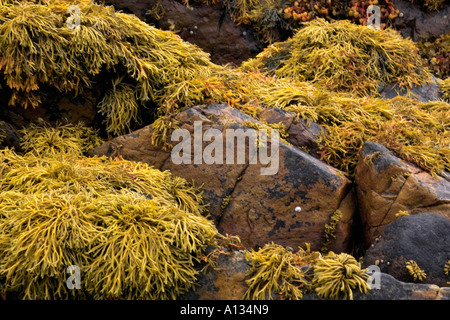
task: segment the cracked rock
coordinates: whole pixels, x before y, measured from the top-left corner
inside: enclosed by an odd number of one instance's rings
[[[151,138],[152,131],[151,126],[147,126],[130,134],[118,137],[92,150],[91,155],[121,156],[129,160],[145,162],[162,170],[170,170],[172,174],[184,178],[198,187],[202,187],[205,203],[209,204],[209,213],[221,233],[240,236],[243,246],[250,247],[261,246],[272,241],[279,244],[296,248],[310,242],[312,250],[319,250],[325,241],[324,227],[330,220],[331,215],[338,209],[342,212],[342,218],[338,223],[332,240],[328,248],[336,252],[349,251],[355,204],[355,199],[350,182],[343,173],[295,147],[281,142],[272,141],[269,133],[266,144],[256,148],[256,142],[262,143],[264,139],[251,142],[247,136],[244,143],[239,143],[237,138],[230,148],[234,154],[231,163],[227,163],[226,144],[229,140],[231,132],[256,133],[257,129],[244,126],[244,121],[250,121],[258,126],[263,124],[236,109],[223,105],[215,104],[204,107],[197,106],[178,113],[175,118],[179,123],[179,129],[185,129],[190,139],[191,152],[185,152],[191,163],[176,163],[169,152],[153,145]],[[215,163],[206,163],[204,158],[195,164],[195,132],[201,122],[200,137],[211,129],[222,136],[223,153]],[[289,129],[293,130],[292,115],[275,110],[266,118],[289,124]],[[312,134],[307,127],[296,130],[296,140],[308,145],[312,138]],[[264,151],[269,158],[278,143],[279,148],[270,161],[263,163],[260,153]],[[201,150],[205,151],[216,139],[201,139]],[[237,156],[240,151],[246,151],[243,163],[238,161]],[[176,151],[181,139],[172,142]],[[272,173],[262,175],[263,169],[271,169]],[[251,161],[249,155],[252,149],[256,158]],[[305,138],[300,137],[302,132],[306,134]],[[296,211],[297,206],[301,208],[300,212]]]
[[[447,175],[434,178],[428,173],[414,165],[399,158],[388,149],[378,143],[370,142],[365,142],[361,151],[356,176],[356,190],[360,214],[363,225],[366,245],[368,246],[374,242],[375,238],[381,234],[385,226],[398,218],[397,214],[401,212],[409,214],[415,214],[425,212],[433,212],[438,213],[450,219],[450,183]]]

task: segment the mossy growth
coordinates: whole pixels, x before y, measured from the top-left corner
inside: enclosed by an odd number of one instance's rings
[[[426,274],[418,265],[414,260],[410,260],[406,262],[406,269],[411,277],[412,277],[414,281],[420,281],[418,282],[425,280],[427,275]]]
[[[97,131],[91,128],[86,126],[81,122],[75,125],[68,123],[67,124],[57,123],[52,126],[40,118],[35,123],[31,123],[20,131],[21,135],[21,147],[23,151],[32,153],[37,156],[51,157],[61,153],[68,153],[76,155],[82,155],[87,151],[94,148],[104,142],[98,135]]]
[[[356,259],[347,253],[336,254],[331,251],[324,255],[317,251],[311,251],[308,243],[305,250],[301,246],[297,252],[279,245],[271,243],[258,250],[246,250],[246,257],[249,261],[251,266],[247,274],[248,280],[245,280],[249,287],[244,296],[245,299],[271,299],[278,295],[283,299],[301,299],[306,292],[316,292],[320,298],[335,299],[353,299],[353,290],[357,290],[363,293],[367,293],[369,289],[366,281],[369,276]]]
[[[103,72],[111,75],[110,86],[98,105],[105,118],[107,131],[114,134],[127,133],[132,127],[132,122],[138,123],[144,107],[151,106],[157,118],[153,123],[152,139],[155,144],[170,149],[169,136],[178,125],[174,117],[181,110],[200,104],[226,103],[257,119],[263,107],[276,107],[292,111],[308,122],[316,122],[322,126],[323,132],[318,138],[321,159],[353,176],[362,143],[366,141],[380,142],[404,158],[435,174],[449,168],[448,138],[448,104],[441,101],[424,104],[408,98],[385,100],[372,97],[356,97],[348,93],[332,92],[328,90],[358,91],[362,95],[375,88],[377,82],[396,81],[405,85],[423,81],[426,73],[413,45],[391,30],[379,30],[353,25],[347,21],[331,23],[319,20],[309,23],[290,40],[270,47],[259,57],[249,61],[240,69],[212,64],[207,54],[170,32],[161,31],[146,24],[134,16],[114,11],[113,7],[107,7],[86,1],[75,1],[81,11],[81,29],[69,30],[65,24],[68,2],[51,0],[39,2],[9,2],[0,9],[0,68],[11,93],[11,104],[39,105],[38,93],[42,86],[52,86],[66,92],[79,92],[92,86],[96,76]],[[56,68],[52,54],[58,59],[60,67]],[[320,85],[324,83],[335,83],[336,87]],[[348,55],[340,54],[339,47]],[[20,19],[31,16],[24,22]],[[307,57],[316,56],[316,61]]]
[[[305,23],[306,27],[300,30],[291,38],[284,42],[275,43],[267,48],[255,58],[243,63],[242,70],[257,69],[278,77],[288,77],[296,80],[307,81],[326,87],[334,91],[345,91],[364,95],[375,94],[380,83],[396,83],[401,87],[409,88],[416,84],[420,84],[429,79],[430,75],[417,53],[418,49],[412,41],[404,38],[396,31],[392,29],[380,30],[357,25],[345,20],[330,23],[322,19],[317,19],[310,22]]]
[[[10,150],[0,150],[0,186],[2,193],[0,200],[0,281],[5,292],[14,292],[24,299],[55,299],[78,298],[109,299],[173,299],[190,289],[195,283],[199,272],[195,266],[207,246],[214,243],[218,233],[212,221],[202,215],[204,209],[199,192],[187,184],[185,180],[142,164],[119,159],[99,158],[90,158],[64,153],[51,157],[37,156],[31,153],[21,156]],[[69,290],[66,285],[67,275],[65,271],[71,265],[79,266],[81,273],[81,290]]]

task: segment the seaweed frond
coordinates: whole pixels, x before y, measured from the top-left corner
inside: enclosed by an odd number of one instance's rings
[[[191,288],[196,282],[198,272],[196,265],[207,246],[214,244],[217,231],[212,221],[203,216],[204,208],[201,194],[183,179],[142,164],[120,159],[90,158],[62,153],[57,157],[38,157],[31,153],[21,156],[8,149],[0,150],[0,186],[2,193],[0,200],[0,278],[5,292],[16,292],[26,299],[57,299],[78,298],[115,299],[174,299]],[[78,265],[81,271],[82,290],[71,290],[66,287],[66,275],[63,270],[72,265]]]
[[[425,280],[426,276],[427,276],[425,272],[419,267],[415,261],[411,260],[410,259],[407,263],[406,261],[406,268],[410,276],[412,276],[414,281],[421,281]]]
[[[325,241],[321,249],[322,254],[323,253],[327,252],[332,240],[336,238],[335,234],[336,230],[336,228],[341,219],[343,215],[341,211],[337,210],[331,215],[329,223],[326,224],[324,228],[325,236]]]
[[[349,298],[351,301],[353,298],[353,290],[357,288],[361,293],[367,293],[369,289],[367,283],[368,275],[363,268],[361,270],[361,264],[353,257],[345,253],[342,253],[338,255],[330,251],[326,256],[319,258],[314,266],[314,272],[313,285],[315,286],[315,290],[319,297],[337,299],[343,293],[345,299]]]
[[[273,294],[280,294],[283,299],[300,299],[303,297],[302,288],[306,283],[305,276],[299,265],[303,264],[300,257],[292,252],[291,250],[279,245],[271,243],[256,251],[252,249],[246,252],[246,259],[250,261],[250,268],[246,275],[252,276],[246,281],[248,288],[242,299],[258,300],[273,299]]]
[[[396,31],[392,29],[379,30],[357,25],[345,20],[330,23],[321,18],[305,23],[305,27],[299,30],[294,36],[283,43],[276,43],[268,47],[251,62],[252,67],[257,66],[260,70],[279,77],[287,77],[302,81],[306,80],[335,91],[345,91],[363,95],[376,93],[379,83],[396,83],[401,87],[409,88],[427,81],[431,77],[418,54],[418,49],[412,41],[404,38]],[[248,63],[243,66],[248,69]]]
[[[446,78],[448,79],[442,80],[438,79],[437,81],[441,92],[442,92],[442,98],[450,102],[450,78]]]
[[[35,123],[31,123],[25,128],[20,131],[21,135],[21,147],[26,152],[30,152],[38,156],[53,156],[57,154],[66,153],[81,155],[85,152],[103,143],[103,141],[98,135],[97,131],[86,126],[81,122],[75,125],[68,123],[67,124],[57,123],[53,126],[40,118]]]

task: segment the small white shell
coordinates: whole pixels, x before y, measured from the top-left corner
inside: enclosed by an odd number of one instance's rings
[[[301,212],[302,208],[301,210],[301,207],[298,206],[295,208],[295,212]]]

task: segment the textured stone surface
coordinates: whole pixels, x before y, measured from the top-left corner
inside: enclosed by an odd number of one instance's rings
[[[409,274],[405,267],[405,263],[410,260],[414,260],[418,265],[427,275],[423,283],[429,283],[444,286],[450,281],[450,276],[445,275],[444,270],[444,266],[450,259],[450,220],[439,214],[435,213],[421,213],[399,218],[385,227],[384,231],[367,251],[364,260],[364,265],[371,265],[377,262],[380,267],[381,271],[393,275],[397,280],[412,282],[413,280]]]
[[[412,97],[420,101],[425,103],[431,101],[435,101],[441,99],[441,93],[435,78],[434,75],[430,81],[419,86],[413,86],[410,90]],[[387,84],[389,85],[382,86],[379,91],[382,98],[390,99],[399,96],[407,96],[408,94],[407,90],[403,89],[399,90],[397,86],[393,84]]]
[[[400,159],[382,145],[372,142],[367,142],[363,145],[359,162],[357,166],[356,181],[356,191],[358,199],[358,204],[365,235],[366,245],[370,245],[387,224],[397,219],[396,214],[400,211],[408,211],[411,215],[423,212],[436,212],[450,219],[450,182],[443,177],[434,178],[428,173],[414,165]]]
[[[404,37],[410,37],[412,40],[417,41],[421,35],[430,35],[436,37],[442,34],[450,31],[450,5],[447,1],[443,6],[443,8],[437,11],[429,11],[422,6],[423,1],[417,1],[413,4],[408,0],[395,0],[395,6],[403,15],[403,17],[397,17],[393,22],[393,27],[399,30]]]
[[[205,202],[209,204],[209,211],[220,232],[239,236],[244,246],[262,246],[270,241],[295,248],[309,241],[313,249],[320,249],[325,239],[324,226],[330,221],[330,217],[338,208],[344,214],[336,229],[336,239],[330,244],[330,249],[338,252],[348,250],[351,239],[350,235],[355,207],[355,201],[350,182],[340,171],[324,163],[295,147],[279,143],[279,167],[277,173],[272,175],[261,175],[261,169],[268,166],[260,162],[250,163],[248,158],[249,142],[245,143],[246,158],[244,163],[227,164],[225,160],[226,155],[224,150],[223,164],[214,163],[210,164],[175,164],[170,154],[153,146],[151,142],[151,127],[147,126],[128,135],[116,138],[90,152],[94,155],[122,156],[126,159],[148,163],[162,170],[170,170],[173,174],[194,182],[204,190]],[[194,121],[202,121],[203,132],[212,127],[223,134],[223,141],[227,141],[227,129],[242,129],[245,133],[254,130],[243,126],[244,121],[257,121],[235,109],[224,105],[211,105],[206,107],[195,107],[179,113],[176,118],[180,123],[180,128],[187,129],[194,138]],[[210,143],[203,140],[202,151]],[[285,121],[291,121],[291,115],[287,113]],[[272,146],[269,138],[268,150],[269,154]],[[301,207],[300,213],[295,211],[295,207]],[[237,153],[237,143],[233,152]]]
[[[240,25],[238,26],[233,22],[220,1],[212,5],[207,5],[200,2],[190,1],[188,7],[180,1],[170,0],[142,0],[138,1],[128,0],[106,0],[105,3],[112,5],[117,9],[123,10],[125,12],[134,14],[143,20],[163,30],[171,30],[177,33],[184,40],[195,44],[211,55],[211,60],[216,63],[220,64],[233,63],[237,64],[254,56],[264,48],[253,35],[253,31],[251,27]],[[155,6],[159,1],[162,5],[164,12],[159,19],[154,19],[146,12]]]

